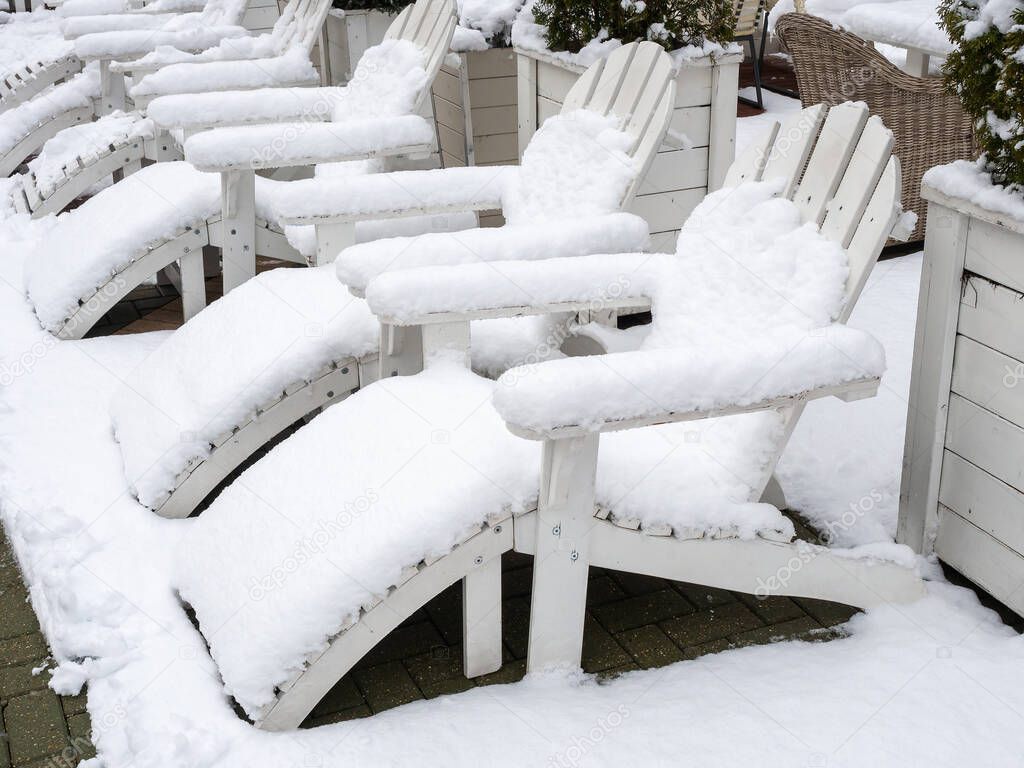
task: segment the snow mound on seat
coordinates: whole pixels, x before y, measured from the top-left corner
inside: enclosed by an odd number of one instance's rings
[[[348,618],[398,580],[401,571],[428,556],[446,554],[465,531],[481,524],[490,514],[529,509],[536,501],[541,446],[511,436],[488,403],[495,384],[454,365],[440,365],[416,376],[387,379],[330,408],[244,473],[189,528],[178,553],[177,584],[181,597],[194,608],[228,691],[252,717],[274,698],[274,689],[302,667],[307,656],[321,650]]]
[[[174,486],[175,477],[195,458],[206,458],[215,438],[250,419],[257,409],[280,395],[287,386],[309,379],[330,363],[355,359],[377,349],[378,324],[363,301],[350,295],[328,269],[278,269],[256,276],[206,308],[178,330],[134,371],[112,400],[111,411],[116,437],[121,447],[127,477],[141,503],[154,508]]]
[[[205,220],[221,209],[219,176],[199,173],[183,162],[156,164],[143,169],[91,198],[78,208],[62,216],[41,241],[35,253],[25,263],[25,286],[40,322],[51,332],[56,331],[76,309],[80,298],[87,299],[134,259],[145,253],[146,248],[178,235],[190,227],[205,225]]]
[[[36,188],[45,198],[67,177],[64,171],[66,166],[75,164],[78,157],[86,165],[107,154],[112,146],[119,148],[135,139],[151,138],[154,134],[153,122],[135,113],[127,114],[117,111],[96,121],[65,129],[45,143],[37,157],[28,162],[28,166],[33,175]]]
[[[100,97],[100,86],[99,69],[93,64],[69,81],[58,85],[28,101],[0,114],[0,156],[9,152],[38,126],[45,124],[66,112],[75,109],[87,107],[92,108],[93,100]]]

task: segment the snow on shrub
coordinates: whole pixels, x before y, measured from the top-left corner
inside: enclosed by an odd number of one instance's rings
[[[334,0],[333,6],[340,9],[352,11],[357,10],[376,10],[388,13],[398,13],[411,3],[407,0]]]
[[[584,0],[536,0],[532,8],[534,22],[546,28],[547,47],[551,50],[576,53],[595,40],[616,39],[625,43],[650,39],[671,51],[692,46],[702,48],[706,40],[716,43],[726,43],[732,39],[734,20],[732,3],[723,0]]]
[[[974,121],[976,138],[983,153],[983,163],[994,183],[1003,185],[1019,193],[1024,193],[1024,0],[943,0],[940,6],[941,24],[957,47],[947,59],[944,70],[948,81]]]

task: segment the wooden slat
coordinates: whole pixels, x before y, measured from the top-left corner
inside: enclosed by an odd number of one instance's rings
[[[959,333],[1018,360],[1024,360],[1024,335],[1021,331],[1024,326],[1024,294],[1009,289],[978,276],[970,275],[964,288],[960,308],[958,329]]]
[[[670,130],[676,133],[685,135],[691,142],[694,147],[703,147],[708,146],[710,137],[710,127],[711,113],[709,107],[678,107],[674,110],[670,124]]]
[[[983,276],[1020,292],[1024,292],[1024,260],[1020,253],[1020,236],[1004,228],[972,217],[968,234],[966,264],[967,270]]]
[[[574,72],[543,62],[538,62],[537,71],[537,94],[561,103],[565,101],[570,91],[581,77]],[[600,73],[600,66],[591,76],[590,84],[593,85]]]
[[[827,212],[820,231],[824,236],[846,248],[849,244],[892,152],[894,141],[893,135],[878,118],[874,118],[865,126],[837,190],[827,204]]]
[[[701,201],[705,194],[704,187],[635,197],[628,207],[629,211],[644,218],[648,222],[651,232],[661,232],[679,229],[688,216]]]
[[[517,110],[515,105],[499,107],[479,108],[473,109],[472,114],[474,137],[504,134],[515,134]]]
[[[1019,377],[1024,371],[1024,363],[1003,354],[963,336],[958,335],[956,339],[951,390],[969,400],[1018,425],[1024,425],[1024,378]]]
[[[946,448],[1019,491],[1024,491],[1024,437],[1024,429],[986,410],[954,393],[950,396],[945,444]]]
[[[706,183],[708,163],[708,151],[706,147],[687,150],[663,150],[657,154],[654,162],[638,188],[637,195],[652,194],[677,190],[681,182],[692,188],[693,185]],[[683,220],[681,219],[676,223],[677,227],[681,225]]]
[[[729,168],[723,186],[728,187],[734,187],[746,181],[755,181],[760,179],[764,171],[765,164],[779,131],[779,124],[776,120],[759,138],[751,142]]]
[[[819,134],[818,139],[793,199],[806,220],[820,224],[824,218],[826,205],[833,197],[861,135],[869,114],[866,105],[861,104],[843,103],[830,109]]]
[[[825,116],[826,108],[821,104],[803,109],[782,121],[777,137],[765,166],[762,178],[766,180],[781,178],[788,180],[781,195],[790,198],[799,180]]]
[[[503,106],[517,103],[517,78],[495,78],[485,80],[469,81],[470,99],[473,109]]]
[[[940,503],[995,538],[1017,551],[1024,551],[1024,494],[1008,485],[957,455],[948,450],[944,452],[939,495]]]
[[[698,106],[710,106],[712,98],[712,67],[694,67],[686,70],[686,75],[678,79],[675,100],[675,108],[682,108]]]
[[[516,77],[516,55],[509,49],[492,48],[485,51],[473,51],[463,56],[467,61],[470,80],[503,77]]]

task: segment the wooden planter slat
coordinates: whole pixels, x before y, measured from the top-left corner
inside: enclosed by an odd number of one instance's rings
[[[683,68],[677,78],[676,109],[671,121],[671,131],[685,135],[691,144],[685,149],[667,143],[660,151],[627,210],[647,219],[652,236],[652,250],[673,252],[680,226],[708,191],[718,189],[734,156],[737,82],[739,57],[728,57],[718,62],[701,61]],[[565,96],[584,70],[535,52],[519,50],[519,152],[523,151],[533,133],[548,118],[560,112]]]
[[[929,549],[1023,616],[1024,612],[1024,470],[1024,300],[1024,224],[946,196],[924,184],[921,195],[930,202],[905,447],[898,540],[924,553]]]

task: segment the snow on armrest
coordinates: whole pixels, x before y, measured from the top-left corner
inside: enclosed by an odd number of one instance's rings
[[[642,306],[648,304],[653,285],[654,263],[669,256],[636,253],[632,254],[606,254],[534,261],[508,261],[420,268],[383,274],[368,285],[365,295],[371,310],[386,323],[396,325],[415,325],[452,320],[479,319],[544,314],[555,312]]]
[[[480,228],[448,233],[432,233],[413,238],[401,237],[383,239],[350,247],[341,253],[336,261],[338,278],[357,295],[365,290],[370,281],[382,274],[418,267],[518,260],[536,261],[562,257],[577,257],[600,253],[629,253],[644,250],[650,242],[646,220],[632,214],[619,212],[586,218],[562,218],[494,228]]]
[[[365,159],[370,157],[428,151],[433,143],[434,131],[431,123],[419,116],[409,115],[399,117],[320,123],[302,122],[223,128],[202,132],[185,141],[185,159],[201,171],[216,172],[297,166]]]
[[[186,50],[201,50],[216,45],[227,37],[238,37],[247,35],[248,31],[244,27],[228,26],[174,31],[148,30],[130,30],[98,33],[85,35],[75,40],[75,54],[84,60],[103,59],[122,59],[141,56],[161,46],[169,46]]]
[[[500,380],[493,399],[496,408],[514,434],[531,439],[557,438],[782,407],[809,399],[846,393],[873,394],[885,367],[884,350],[876,340],[864,332],[839,325],[808,332],[790,330],[747,340],[743,345],[726,347],[705,345],[648,350],[591,357],[568,358],[510,370]]]
[[[275,55],[274,38],[269,33],[253,37],[234,37],[225,39],[220,45],[197,52],[188,52],[165,46],[157,49],[140,58],[129,61],[111,63],[111,71],[130,72],[137,76],[136,84],[143,77],[169,65],[183,63],[192,63],[267,58]]]
[[[147,107],[147,115],[160,127],[167,129],[175,128],[196,129],[266,123],[325,120],[330,118],[332,105],[342,88],[271,88],[254,90],[172,95],[155,98]]]
[[[516,166],[491,166],[487,167],[461,167],[433,170],[407,171],[338,178],[325,177],[292,182],[282,188],[275,198],[279,219],[286,224],[316,224],[482,210],[501,209],[502,196],[510,180],[519,173]]]
[[[108,33],[119,31],[159,30],[173,18],[174,14],[167,13],[157,14],[115,13],[106,15],[84,16],[75,16],[67,19],[64,24],[63,33],[65,39],[72,40],[86,35]]]
[[[172,64],[142,78],[130,91],[132,98],[151,98],[162,95],[199,93],[213,91],[246,90],[319,83],[319,76],[304,50],[296,48],[283,55],[255,60],[235,60]]]

